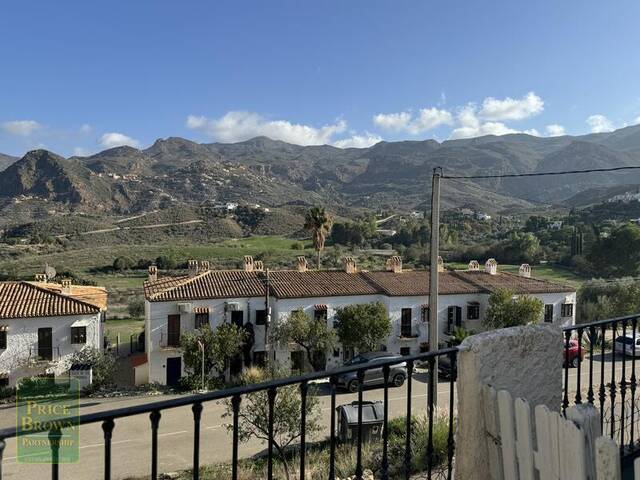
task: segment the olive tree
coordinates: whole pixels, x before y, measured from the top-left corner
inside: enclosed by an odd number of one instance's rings
[[[297,384],[277,388],[275,393],[273,413],[273,445],[282,461],[288,480],[290,475],[285,450],[301,436],[301,415],[302,405],[300,388]],[[247,442],[254,438],[264,443],[269,442],[269,394],[266,390],[243,395],[238,406],[238,437],[240,442]],[[318,406],[318,399],[314,393],[309,386],[306,402],[306,434],[310,436],[320,430],[320,410]],[[280,377],[280,372],[273,370],[265,370],[253,368],[244,373],[242,380],[242,384],[254,384]],[[233,418],[234,405],[233,400],[229,399],[225,403],[225,409],[224,418]],[[226,429],[233,431],[233,424],[226,424]]]
[[[338,309],[335,316],[337,321],[337,331],[338,337],[343,346],[360,352],[375,351],[379,349],[381,343],[383,343],[391,333],[392,327],[386,308],[382,302],[372,302],[374,303],[348,305]]]
[[[489,296],[489,304],[485,318],[483,321],[483,327],[490,329],[496,329],[529,324],[539,322],[542,317],[544,309],[544,305],[541,300],[527,295],[517,295],[512,291],[508,289],[498,289]]]
[[[319,320],[314,320],[302,310],[295,310],[285,319],[279,322],[273,329],[271,333],[271,337],[274,341],[282,343],[293,343],[302,348],[305,352],[310,365],[317,371],[322,370],[325,366],[324,356],[326,352],[331,350],[335,347],[337,339],[334,331],[329,328],[325,319]]]

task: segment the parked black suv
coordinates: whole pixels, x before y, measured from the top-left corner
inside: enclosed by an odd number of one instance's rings
[[[402,356],[385,352],[360,353],[344,364],[347,366],[354,366],[359,365],[368,367],[364,374],[364,386],[380,385],[384,385],[383,371],[382,367],[374,368],[376,364],[385,361],[395,359],[401,360]],[[390,366],[389,380],[391,385],[398,387],[402,386],[407,377],[406,362],[401,362]],[[352,392],[358,391],[359,383],[356,371],[348,373],[342,374],[338,377],[338,386]]]

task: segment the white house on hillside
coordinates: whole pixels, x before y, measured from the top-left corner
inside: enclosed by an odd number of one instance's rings
[[[86,347],[102,348],[102,319],[106,306],[107,295],[105,290],[99,287],[74,286],[68,281],[64,281],[60,284],[46,282],[44,276],[38,276],[37,282],[0,282],[0,385],[14,385],[19,377],[46,374],[59,376],[68,371],[73,353]]]
[[[158,278],[156,267],[150,267],[150,278],[145,284],[145,322],[147,363],[136,368],[147,368],[148,381],[173,384],[185,373],[180,348],[180,335],[205,323],[214,328],[226,321],[242,325],[251,324],[255,339],[251,352],[254,361],[260,363],[271,357],[282,365],[297,369],[303,367],[304,357],[301,352],[264,342],[267,322],[283,322],[294,310],[304,310],[312,318],[326,322],[333,328],[336,309],[348,305],[379,301],[385,305],[392,323],[392,333],[380,348],[403,355],[415,354],[428,348],[429,271],[403,270],[400,257],[390,258],[384,271],[359,271],[353,259],[346,259],[344,270],[317,271],[308,269],[305,257],[299,257],[297,270],[264,272],[262,262],[254,262],[251,257],[245,257],[245,270],[212,271],[207,262],[190,262],[189,272],[184,276]],[[490,259],[482,271],[477,261],[471,262],[467,271],[442,271],[440,275],[440,299],[438,317],[439,330],[443,337],[457,326],[479,331],[487,307],[489,295],[497,288],[509,288],[517,294],[528,294],[541,299],[545,305],[545,321],[560,324],[573,324],[576,295],[573,287],[533,278],[529,266],[523,264],[518,275],[499,271],[495,260]],[[339,347],[333,352],[327,352],[327,369],[341,364],[350,354]],[[242,369],[242,361],[237,361],[232,368],[235,374]]]

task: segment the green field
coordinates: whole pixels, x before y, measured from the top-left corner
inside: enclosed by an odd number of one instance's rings
[[[26,253],[0,261],[0,272],[12,272],[13,276],[25,278],[41,271],[45,263],[55,267],[59,271],[70,271],[80,274],[88,274],[92,277],[100,278],[100,274],[94,270],[111,266],[115,258],[122,256],[128,257],[134,260],[145,259],[153,260],[161,255],[171,256],[178,262],[185,262],[190,259],[213,261],[215,265],[230,267],[235,264],[239,265],[244,255],[263,256],[266,263],[271,262],[275,264],[282,262],[292,263],[298,255],[312,256],[314,252],[310,241],[303,242],[279,236],[257,236],[237,239],[230,239],[208,244],[193,244],[174,242],[140,245],[117,245],[65,250],[49,253]],[[140,285],[137,280],[122,276],[118,279],[114,278],[104,279],[115,286],[129,287]]]
[[[123,320],[107,320],[104,325],[104,335],[112,345],[116,345],[118,333],[120,336],[120,345],[126,345],[128,347],[130,340],[130,336],[133,334],[137,335],[144,330],[144,319],[125,319]]]

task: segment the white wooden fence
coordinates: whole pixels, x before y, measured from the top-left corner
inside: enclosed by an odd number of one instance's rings
[[[528,402],[520,398],[513,399],[508,391],[502,390],[497,392],[491,387],[485,386],[483,393],[484,417],[492,480],[620,480],[620,449],[612,439],[601,436],[598,410],[591,405],[585,404],[567,408],[566,418],[540,404],[532,410]],[[640,458],[635,465],[635,478],[640,480]]]

